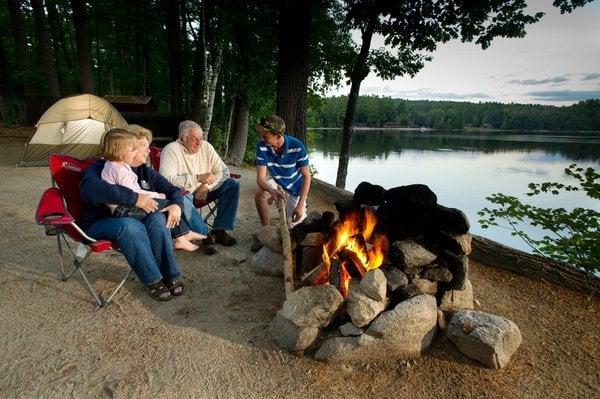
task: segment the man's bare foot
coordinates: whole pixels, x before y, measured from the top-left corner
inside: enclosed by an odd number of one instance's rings
[[[197,233],[191,230],[189,232],[182,236],[184,238],[189,241],[199,241],[204,239],[208,237],[207,236]]]
[[[197,250],[199,247],[191,242],[184,237],[186,236],[182,236],[177,238],[174,240],[174,246],[176,249],[188,251],[192,252]]]

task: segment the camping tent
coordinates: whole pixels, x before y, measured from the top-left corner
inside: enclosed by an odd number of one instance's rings
[[[35,126],[36,130],[30,141],[26,146],[21,161],[17,166],[40,166],[47,165],[50,153],[60,153],[83,159],[99,155],[101,142],[104,133],[113,128],[127,128],[127,123],[117,110],[106,100],[89,94],[82,94],[61,99],[51,106],[41,117]]]

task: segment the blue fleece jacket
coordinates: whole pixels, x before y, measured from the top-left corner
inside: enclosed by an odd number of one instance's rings
[[[99,159],[88,168],[85,172],[80,183],[80,191],[84,204],[84,208],[81,223],[83,229],[86,229],[94,223],[104,218],[111,217],[111,214],[106,204],[135,205],[137,201],[138,194],[134,192],[130,189],[122,186],[110,184],[101,179],[101,173],[105,163],[105,159]],[[163,193],[172,204],[178,204],[183,211],[183,196],[180,189],[169,182],[161,175],[146,165],[131,168],[138,177],[138,182],[142,189]]]

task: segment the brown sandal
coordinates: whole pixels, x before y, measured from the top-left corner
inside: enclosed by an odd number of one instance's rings
[[[169,288],[161,281],[147,285],[148,292],[150,297],[158,301],[166,301],[172,299],[172,294]]]
[[[176,280],[167,279],[163,279],[163,283],[173,296],[178,296],[182,295],[185,289],[185,285],[183,282]]]

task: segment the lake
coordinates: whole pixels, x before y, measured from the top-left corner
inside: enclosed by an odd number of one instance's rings
[[[471,232],[529,252],[530,248],[519,238],[510,235],[511,229],[498,227],[483,229],[479,226],[477,212],[481,209],[493,205],[484,199],[491,194],[499,192],[516,197],[533,205],[548,207],[562,207],[569,209],[576,207],[599,209],[599,201],[589,198],[580,192],[562,193],[558,196],[529,197],[525,195],[528,183],[552,181],[574,184],[575,180],[564,175],[564,169],[572,163],[585,167],[591,166],[600,172],[600,133],[564,132],[504,132],[452,131],[358,130],[354,132],[345,189],[353,191],[360,182],[367,181],[388,188],[411,184],[426,184],[437,194],[439,204],[463,210],[471,222]],[[317,171],[316,177],[334,185],[336,179],[341,131],[328,129],[309,130],[308,146],[310,161]],[[538,237],[542,232],[525,225],[525,230]]]

